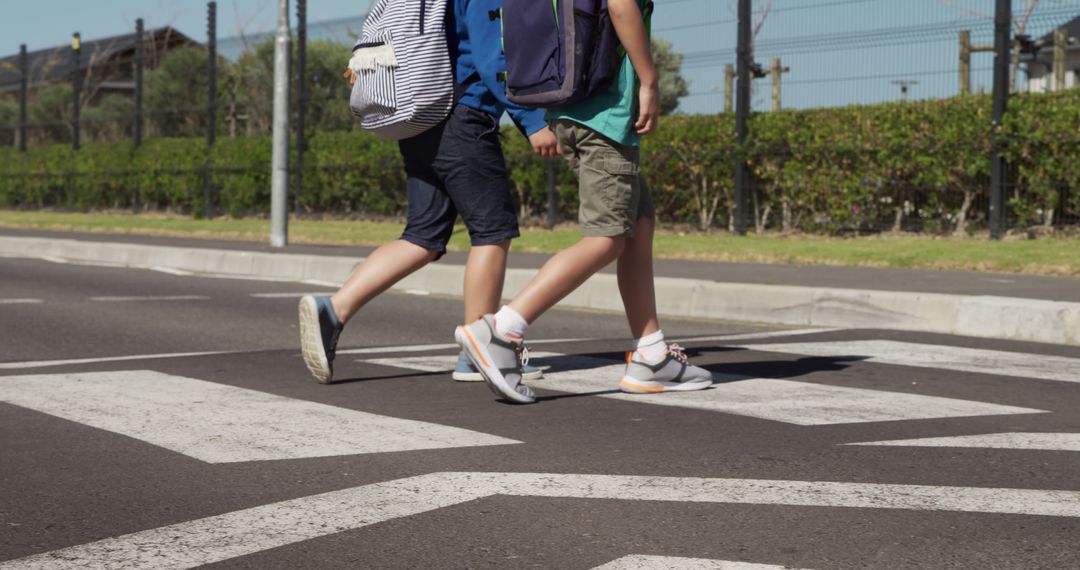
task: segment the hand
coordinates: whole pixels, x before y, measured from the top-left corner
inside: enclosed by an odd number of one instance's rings
[[[558,156],[561,154],[556,136],[548,126],[545,126],[528,137],[535,154],[542,157],[551,158]]]
[[[634,126],[638,135],[646,135],[652,132],[657,128],[660,112],[659,107],[660,97],[658,84],[655,82],[642,82],[639,92],[639,116]]]
[[[342,77],[346,78],[349,82],[350,87],[356,84],[357,79],[357,75],[353,72],[351,68],[348,68],[343,72]]]

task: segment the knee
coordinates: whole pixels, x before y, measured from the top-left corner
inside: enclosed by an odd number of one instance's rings
[[[612,261],[620,256],[626,248],[627,240],[626,236],[617,236],[608,239],[605,253],[605,257]]]

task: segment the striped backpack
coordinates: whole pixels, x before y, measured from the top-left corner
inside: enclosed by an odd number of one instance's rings
[[[350,99],[351,112],[362,121],[362,128],[376,133],[385,139],[398,140],[415,136],[437,125],[449,115],[454,103],[454,80],[446,36],[447,0],[375,0],[363,25],[361,39],[354,45],[349,67],[356,76]]]

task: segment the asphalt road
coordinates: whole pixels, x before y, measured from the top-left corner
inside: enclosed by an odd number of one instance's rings
[[[627,325],[619,315],[553,310],[530,330],[534,362],[548,368],[536,406],[497,403],[483,384],[453,382],[446,371],[457,351],[450,345],[461,301],[390,292],[367,307],[342,335],[335,385],[319,385],[308,378],[297,349],[297,295],[327,289],[303,284],[180,276],[150,271],[0,258],[0,568],[124,568],[210,566],[225,568],[752,568],[772,568],[1080,568],[1080,348],[885,331],[781,329],[732,323],[665,319],[664,330],[716,376],[715,387],[695,394],[628,396],[615,391]]]

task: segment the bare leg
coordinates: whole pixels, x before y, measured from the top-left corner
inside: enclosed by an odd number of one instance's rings
[[[635,226],[634,237],[626,239],[626,245],[618,259],[618,284],[633,339],[639,339],[659,330],[656,306],[652,256],[653,239],[655,220],[650,217],[639,219]]]
[[[496,311],[500,302],[504,285],[507,257],[510,240],[498,244],[475,246],[471,248],[465,270],[464,289],[464,323],[468,324]]]
[[[585,237],[575,244],[551,258],[546,262],[537,275],[509,305],[523,317],[527,322],[532,323],[542,314],[581,285],[592,275],[617,258],[625,245],[626,239],[623,235],[613,237]]]
[[[380,246],[353,272],[345,283],[331,299],[334,310],[343,325],[364,305],[402,279],[436,258],[436,253],[404,240],[395,240]]]

